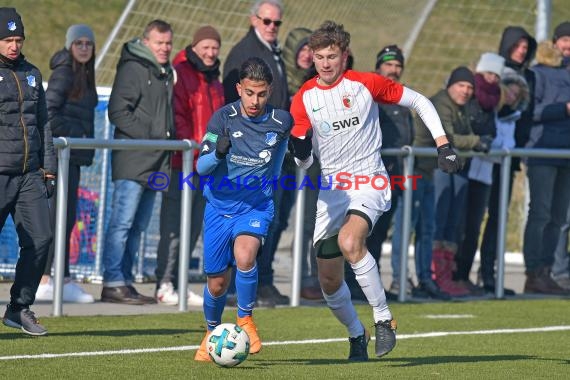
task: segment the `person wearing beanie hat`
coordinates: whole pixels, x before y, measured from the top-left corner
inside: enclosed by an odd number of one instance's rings
[[[474,75],[472,71],[468,68],[464,66],[461,66],[454,69],[450,75],[446,83],[446,87],[449,88],[454,84],[458,82],[466,82],[470,84],[473,89],[475,84],[474,79]]]
[[[471,294],[471,289],[462,282],[453,281],[453,269],[456,255],[464,231],[459,229],[466,205],[467,186],[468,182],[465,170],[462,174],[450,175],[436,169],[436,161],[431,158],[421,158],[416,164],[418,174],[433,181],[433,194],[435,194],[435,211],[427,215],[427,220],[435,220],[435,230],[432,236],[432,258],[435,280],[440,289],[451,296],[465,296]],[[441,118],[446,133],[457,148],[463,150],[472,150],[482,152],[489,151],[489,142],[483,141],[480,136],[473,133],[470,116],[467,106],[474,93],[474,74],[466,66],[459,66],[452,71],[447,82],[446,87],[442,89],[430,99]],[[414,146],[426,147],[431,146],[430,136],[426,134],[422,125],[418,123],[415,130]],[[426,249],[430,246],[425,242]],[[441,196],[448,193],[450,196]],[[428,242],[430,237],[426,235]]]
[[[191,44],[193,48],[195,46],[201,41],[207,39],[215,40],[221,46],[221,37],[218,31],[213,27],[209,25],[201,27],[194,33],[193,39]]]
[[[418,185],[413,193],[414,202],[421,203],[422,207],[416,208],[412,211],[414,220],[411,225],[415,226],[421,222],[421,227],[416,230],[416,241],[420,242],[415,254],[417,287],[413,289],[414,296],[444,300],[452,298],[440,289],[438,285],[432,280],[431,261],[431,240],[429,236],[433,222],[433,217],[426,217],[429,208],[433,209],[433,201],[430,197],[430,189],[434,189],[432,182],[420,177]],[[381,255],[381,247],[386,239],[393,218],[395,218],[394,228],[392,238],[392,282],[386,296],[394,299],[398,297],[401,282],[400,273],[401,244],[402,234],[401,221],[403,210],[401,199],[403,194],[401,189],[395,188],[392,192],[392,207],[380,217],[366,241],[367,246],[377,262]],[[383,142],[381,148],[399,148],[412,145],[414,137],[414,126],[413,115],[409,109],[397,104],[390,104],[378,103],[379,112]],[[376,73],[399,83],[404,67],[404,57],[400,48],[396,45],[389,45],[382,48],[377,55],[375,68]],[[395,178],[403,173],[402,158],[386,156],[382,158],[389,175]],[[345,280],[349,286],[353,298],[362,299],[362,290],[354,286],[354,271],[348,270],[350,266],[345,265]],[[406,282],[406,293],[411,294],[412,279],[408,278]],[[424,245],[424,236],[429,238],[429,248]]]
[[[94,138],[95,115],[94,110],[98,102],[95,80],[94,64],[95,60],[93,33],[87,25],[73,25],[67,29],[66,40],[66,47],[54,53],[50,60],[50,67],[52,71],[46,92],[46,99],[49,123],[54,137],[77,137]],[[63,295],[63,302],[91,303],[95,301],[93,296],[84,291],[81,286],[71,280],[70,267],[70,249],[69,244],[71,233],[76,222],[77,194],[81,173],[81,166],[88,166],[92,164],[94,154],[94,150],[83,150],[71,149],[68,177],[66,232],[65,239],[65,257]],[[54,295],[54,288],[51,274],[55,251],[55,241],[52,241],[41,281],[36,293],[36,300],[47,301],[53,301]],[[50,197],[51,222],[53,226],[56,222],[56,197]]]
[[[477,64],[476,69],[476,73],[482,73],[487,72],[496,74],[499,78],[502,76],[502,72],[505,64],[505,58],[493,52],[487,52],[482,54]]]
[[[184,49],[178,52],[173,60],[173,67],[178,76],[173,91],[173,104],[175,119],[176,139],[201,141],[206,133],[208,122],[216,110],[224,105],[223,88],[219,78],[221,36],[212,26],[202,26],[196,30],[191,43]],[[160,238],[157,251],[156,282],[156,299],[158,303],[169,305],[179,305],[180,296],[185,296],[188,306],[201,307],[204,301],[202,296],[188,289],[185,295],[178,287],[181,206],[182,198],[179,183],[183,169],[181,152],[174,152],[171,159],[172,181],[167,191],[163,194],[160,215]],[[196,188],[191,194],[192,212],[190,217],[193,228],[189,240],[189,252],[192,252],[200,236],[204,217],[205,201],[199,182],[199,177],[195,176],[192,180]],[[197,159],[196,153],[194,163],[194,172]]]
[[[494,255],[482,257],[480,266],[485,288],[481,289],[470,282],[470,275],[478,245],[481,226],[489,200],[493,178],[493,161],[484,156],[478,156],[471,159],[467,175],[468,179],[467,192],[467,205],[464,220],[463,238],[459,242],[459,247],[455,259],[456,270],[453,274],[453,282],[475,295],[481,295],[485,292],[494,292]],[[482,54],[476,67],[474,95],[466,105],[466,109],[469,114],[473,133],[478,136],[486,150],[490,148],[497,133],[496,116],[502,96],[500,81],[503,75],[505,58],[490,51]],[[506,295],[514,295],[513,291],[509,289],[504,289]]]
[[[34,295],[38,287],[53,236],[50,222],[50,212],[47,199],[53,192],[57,167],[51,131],[48,122],[47,111],[41,73],[36,67],[27,61],[21,52],[25,36],[22,20],[14,8],[0,8],[0,106],[2,110],[0,117],[1,134],[0,143],[0,187],[2,191],[0,198],[0,215],[13,214],[20,244],[19,260],[15,270],[15,277],[10,292],[10,299],[3,317],[3,324],[9,327],[16,328],[29,335],[40,336],[47,334],[47,329],[41,325],[30,308],[35,301]],[[0,218],[0,232],[4,226],[5,218]]]
[[[76,41],[82,38],[91,43],[90,47],[95,43],[95,39],[94,34],[92,30],[88,25],[82,24],[77,24],[69,27],[67,31],[66,36],[65,48],[69,50],[71,49],[71,45]]]
[[[382,63],[394,60],[399,61],[403,70],[404,66],[404,57],[401,49],[396,45],[388,45],[383,48],[377,53],[375,69],[376,71]]]
[[[562,67],[570,67],[570,21],[565,21],[557,26],[554,31],[553,40],[554,45],[562,54]]]
[[[2,7],[0,10],[0,40],[10,37],[20,37],[25,40],[24,26],[22,20],[20,16],[17,12],[15,8],[6,7]]]

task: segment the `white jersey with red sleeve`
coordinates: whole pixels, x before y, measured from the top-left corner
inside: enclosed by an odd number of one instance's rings
[[[374,73],[358,72],[347,70],[334,85],[326,87],[319,85],[316,78],[307,81],[293,98],[291,108],[294,124],[291,134],[296,137],[304,136],[309,128],[313,128],[313,152],[320,162],[323,176],[327,181],[330,175],[336,184],[336,175],[341,172],[348,173],[352,176],[386,174],[380,155],[382,140],[377,102],[393,104],[401,100],[404,89],[402,85],[389,79]]]

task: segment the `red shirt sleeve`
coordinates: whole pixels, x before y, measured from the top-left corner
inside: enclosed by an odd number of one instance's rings
[[[365,86],[370,92],[375,102],[390,104],[395,104],[399,102],[403,93],[403,86],[399,83],[378,74],[370,72],[359,72],[348,70],[350,71],[345,72],[345,77],[352,80],[358,81],[364,84]]]
[[[295,137],[299,137],[306,136],[307,131],[311,128],[311,124],[303,101],[303,95],[306,90],[304,85],[294,96],[291,105],[290,112],[293,117],[294,121],[294,125],[290,134]]]

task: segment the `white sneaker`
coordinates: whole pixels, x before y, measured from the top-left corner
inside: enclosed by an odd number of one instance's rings
[[[204,301],[203,297],[193,292],[189,289],[188,289],[187,293],[188,297],[188,301],[187,302],[188,306],[192,306],[199,307],[203,306]]]
[[[63,289],[63,302],[86,303],[94,303],[94,297],[88,293],[82,288],[77,284],[73,282],[69,282],[64,284]]]
[[[157,291],[156,296],[157,302],[168,305],[178,305],[178,293],[175,291],[172,283],[163,283]]]
[[[51,278],[50,278],[46,284],[40,284],[36,292],[35,300],[44,301],[53,301],[53,284]]]

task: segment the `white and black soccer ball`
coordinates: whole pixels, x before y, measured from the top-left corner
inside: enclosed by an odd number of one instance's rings
[[[243,362],[247,357],[249,353],[250,347],[249,335],[240,327],[232,323],[224,323],[217,326],[210,334],[206,345],[208,354],[216,364],[222,367],[231,367],[236,366]]]

